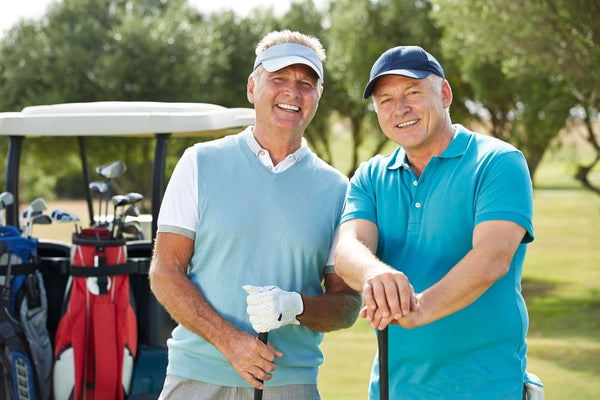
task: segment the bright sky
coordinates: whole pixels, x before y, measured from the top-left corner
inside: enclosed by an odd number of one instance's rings
[[[57,0],[0,0],[2,5],[0,8],[0,37],[21,18],[25,18],[38,19],[44,14],[48,5]],[[191,5],[203,12],[207,12],[216,11],[224,9],[234,9],[241,15],[245,15],[252,9],[258,7],[273,7],[277,13],[282,13],[286,11],[294,0],[227,0],[225,3],[218,0],[188,0]],[[324,0],[315,0],[315,4],[321,4]]]

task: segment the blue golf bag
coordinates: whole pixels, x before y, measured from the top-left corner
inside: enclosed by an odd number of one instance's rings
[[[42,275],[40,271],[37,253],[37,239],[22,237],[18,229],[12,226],[0,226],[0,368],[1,372],[0,387],[0,398],[8,400],[50,400],[53,355],[52,346],[46,325],[47,319],[47,300]]]

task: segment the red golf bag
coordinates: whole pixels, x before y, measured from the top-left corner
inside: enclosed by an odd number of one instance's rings
[[[62,314],[55,337],[53,383],[54,400],[100,400],[109,399],[123,400],[129,392],[137,348],[137,327],[134,300],[130,287],[128,274],[137,271],[137,265],[128,264],[126,243],[124,239],[111,239],[107,228],[90,228],[73,235],[73,245],[71,249],[71,261],[70,276],[65,293]]]

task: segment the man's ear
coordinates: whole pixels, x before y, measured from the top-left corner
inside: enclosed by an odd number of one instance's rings
[[[254,80],[252,76],[249,76],[247,84],[247,97],[248,101],[252,104],[254,104],[254,91],[255,85]]]
[[[442,98],[443,106],[445,109],[449,108],[452,102],[453,96],[452,91],[450,85],[447,80],[444,80],[442,84]]]

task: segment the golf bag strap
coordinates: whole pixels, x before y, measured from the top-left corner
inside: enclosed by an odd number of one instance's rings
[[[95,277],[110,276],[132,274],[141,274],[145,272],[143,263],[135,261],[136,262],[128,262],[123,264],[105,265],[101,265],[96,267],[82,266],[77,266],[71,265],[69,269],[70,275],[74,277]]]
[[[40,264],[33,262],[35,263],[19,264],[15,264],[11,265],[10,270],[11,275],[24,275],[32,273],[39,268]],[[0,265],[0,275],[6,276],[8,272],[8,265]]]

